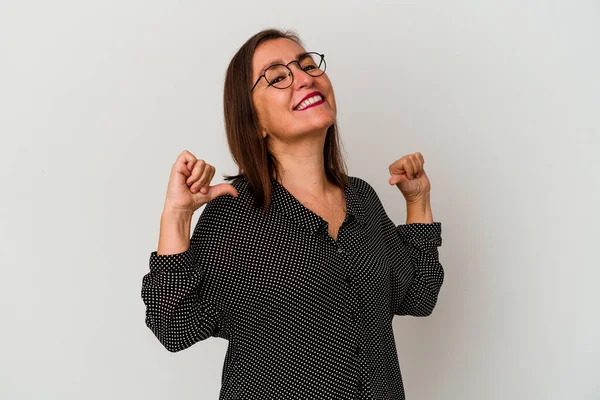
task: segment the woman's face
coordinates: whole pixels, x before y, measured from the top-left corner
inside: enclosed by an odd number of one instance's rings
[[[274,137],[285,142],[290,142],[309,134],[319,134],[325,136],[328,128],[335,122],[336,114],[336,104],[333,90],[330,80],[325,73],[317,77],[310,76],[300,68],[297,63],[293,63],[288,66],[293,73],[293,83],[288,88],[280,89],[270,86],[263,76],[252,92],[252,97],[261,128],[261,135]],[[285,65],[292,61],[297,60],[306,50],[292,40],[281,38],[266,41],[257,47],[253,59],[253,83],[264,73],[264,69],[274,61]],[[319,94],[323,99],[322,103],[304,108],[308,103],[302,104],[306,97],[313,97]]]

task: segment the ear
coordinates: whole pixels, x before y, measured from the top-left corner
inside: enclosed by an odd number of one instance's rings
[[[262,138],[265,139],[267,135],[266,131],[263,130],[261,134],[262,134]]]

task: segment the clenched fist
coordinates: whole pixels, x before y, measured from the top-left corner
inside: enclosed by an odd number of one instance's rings
[[[203,205],[211,201],[216,197],[229,194],[237,198],[238,194],[237,191],[231,184],[225,183],[210,186],[210,183],[214,176],[215,172],[215,167],[196,157],[186,149],[178,157],[171,170],[165,203],[165,209],[179,212],[183,212],[191,214]]]
[[[431,185],[428,177],[424,169],[424,158],[420,151],[412,154],[406,155],[392,163],[389,167],[389,172],[391,176],[388,181],[390,185],[395,184],[404,196],[408,204],[409,203],[415,202],[425,197],[431,191]]]

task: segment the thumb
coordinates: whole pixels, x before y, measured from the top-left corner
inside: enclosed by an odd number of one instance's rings
[[[238,193],[234,186],[230,184],[226,183],[222,183],[209,187],[209,191],[208,194],[211,200],[217,197],[224,195],[229,194],[235,197],[238,197]]]
[[[392,175],[389,179],[388,181],[390,185],[393,185],[399,183],[401,180],[402,182],[403,175]]]

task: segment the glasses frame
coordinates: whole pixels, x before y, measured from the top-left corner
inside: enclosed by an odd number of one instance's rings
[[[304,54],[298,59],[291,61],[287,64],[274,64],[268,67],[262,75],[258,77],[257,81],[256,81],[251,90],[251,93],[263,77],[267,81],[268,85],[273,87],[277,89],[286,89],[292,85],[294,81],[294,75],[292,71],[288,66],[294,63],[297,63],[300,70],[312,77],[317,77],[322,75],[325,73],[326,67],[325,55],[320,53],[314,52],[308,52]],[[266,75],[266,71],[272,68],[278,66],[282,66],[288,69],[292,78],[290,84],[285,87],[277,87],[273,85],[267,80]],[[308,56],[309,55],[317,55],[321,58],[321,62],[317,68],[322,72],[318,75],[312,75],[307,72],[303,70],[299,62],[301,58]],[[320,67],[322,63],[323,68]]]

